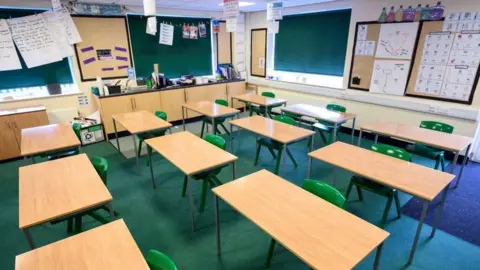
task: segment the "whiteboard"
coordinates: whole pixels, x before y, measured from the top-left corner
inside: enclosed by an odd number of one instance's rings
[[[373,73],[370,88],[370,92],[403,96],[405,91],[410,67],[410,61],[398,60],[375,60],[372,75]]]
[[[419,25],[418,21],[413,23],[409,22],[410,23],[405,23],[383,24],[381,26],[377,48],[375,58],[401,59],[410,60],[412,57],[416,39]]]

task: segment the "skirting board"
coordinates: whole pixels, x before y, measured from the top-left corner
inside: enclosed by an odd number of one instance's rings
[[[479,108],[460,108],[450,107],[449,103],[431,105],[426,103],[414,101],[412,97],[406,97],[402,100],[391,98],[385,95],[374,94],[351,90],[347,91],[344,89],[334,89],[301,84],[270,80],[259,78],[249,77],[247,81],[248,83],[291,91],[318,95],[335,98],[390,107],[439,115],[465,120],[476,121],[479,119]]]

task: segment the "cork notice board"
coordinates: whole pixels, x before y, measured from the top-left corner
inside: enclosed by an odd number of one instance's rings
[[[217,63],[220,64],[232,64],[233,59],[232,54],[232,33],[227,32],[226,26],[226,22],[221,22],[220,25],[220,31],[217,35]]]
[[[109,17],[87,16],[73,16],[74,22],[82,38],[82,42],[75,45],[75,50],[82,81],[93,81],[98,76],[104,79],[119,79],[128,77],[128,68],[132,66],[132,61],[127,22],[125,17]]]
[[[251,76],[262,77],[266,77],[267,47],[267,31],[266,27],[261,29],[251,29],[251,70]]]

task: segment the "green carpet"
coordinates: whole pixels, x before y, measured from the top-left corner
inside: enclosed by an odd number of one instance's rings
[[[220,203],[221,232],[223,253],[221,257],[216,257],[214,216],[211,191],[209,195],[205,212],[197,215],[197,232],[191,233],[188,197],[181,198],[183,174],[158,155],[154,155],[154,169],[158,186],[156,190],[152,190],[149,171],[146,165],[146,157],[140,158],[144,174],[138,177],[134,159],[127,160],[107,142],[104,142],[82,148],[89,157],[102,156],[109,160],[110,168],[108,179],[108,187],[114,199],[113,203],[114,209],[120,213],[144,255],[151,249],[156,249],[168,255],[176,262],[179,269],[263,269],[270,238],[260,229],[224,203]],[[29,250],[25,237],[18,228],[18,167],[24,165],[24,160],[0,164],[1,175],[0,180],[0,229],[1,233],[0,250],[0,269],[14,269],[15,256]],[[439,230],[433,240],[427,240],[431,227],[425,224],[413,265],[408,269],[477,269],[480,264],[480,248],[443,232]],[[407,260],[418,221],[403,215],[402,219],[388,222],[386,228],[391,234],[384,246],[380,267],[384,269],[402,269]],[[253,166],[255,151],[255,136],[242,130],[240,144],[235,153],[239,158],[237,165],[237,177],[244,176],[264,168],[273,170],[274,162],[266,149],[262,150],[259,166]],[[378,224],[386,202],[384,198],[365,192],[363,202],[357,201],[356,195],[353,191],[347,210],[372,223]],[[306,175],[307,159],[307,145],[305,141],[294,144],[290,148],[300,167],[295,169],[287,158],[287,179],[300,186]],[[55,225],[46,224],[32,228],[32,235],[38,247],[69,237],[66,231],[66,223]],[[293,254],[281,246],[277,246],[273,260],[271,269],[307,269],[306,265]],[[331,183],[333,167],[319,162],[313,162],[313,178]],[[345,192],[351,174],[337,169],[337,188]],[[374,253],[358,265],[357,269],[372,269]],[[94,228],[101,224],[86,216],[84,220],[84,229]],[[195,182],[193,188],[195,203],[199,205],[201,183]],[[225,168],[219,177],[225,182],[231,180],[231,168]],[[410,199],[409,195],[401,194],[402,205]],[[350,136],[341,133],[342,141],[349,141]],[[390,213],[390,218],[395,217],[395,210],[393,206]],[[317,148],[321,146],[318,135],[315,143]],[[363,139],[365,148],[372,142]]]

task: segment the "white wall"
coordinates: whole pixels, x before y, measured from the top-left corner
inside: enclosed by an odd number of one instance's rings
[[[305,103],[322,106],[328,103],[338,103],[346,106],[350,112],[358,113],[359,117],[357,123],[361,124],[376,121],[386,121],[416,125],[422,120],[430,119],[449,123],[455,126],[455,133],[472,137],[476,135],[478,125],[476,121],[480,107],[480,91],[478,87],[472,106],[407,97],[400,97],[385,95],[372,94],[354,90],[345,90],[348,85],[348,75],[344,79],[343,90],[333,89],[272,81],[256,77],[248,77],[249,82],[261,85],[260,91],[269,89],[275,91],[279,97],[287,98],[290,103]],[[382,1],[378,0],[342,0],[333,2],[284,9],[284,15],[344,8],[352,8],[352,16],[346,57],[345,74],[349,74],[356,23],[360,21],[370,21],[377,20],[382,8],[403,5],[404,7],[428,4],[432,5],[437,1],[412,0]],[[247,13],[246,58],[247,68],[250,69],[250,30],[257,28],[267,28],[265,12]],[[480,2],[476,0],[448,0],[442,2],[447,7],[446,12],[480,11]],[[451,111],[452,117],[427,113],[430,105]],[[311,26],[320,28],[327,26]],[[461,118],[470,118],[471,120],[459,119]],[[349,99],[357,99],[355,101]]]

